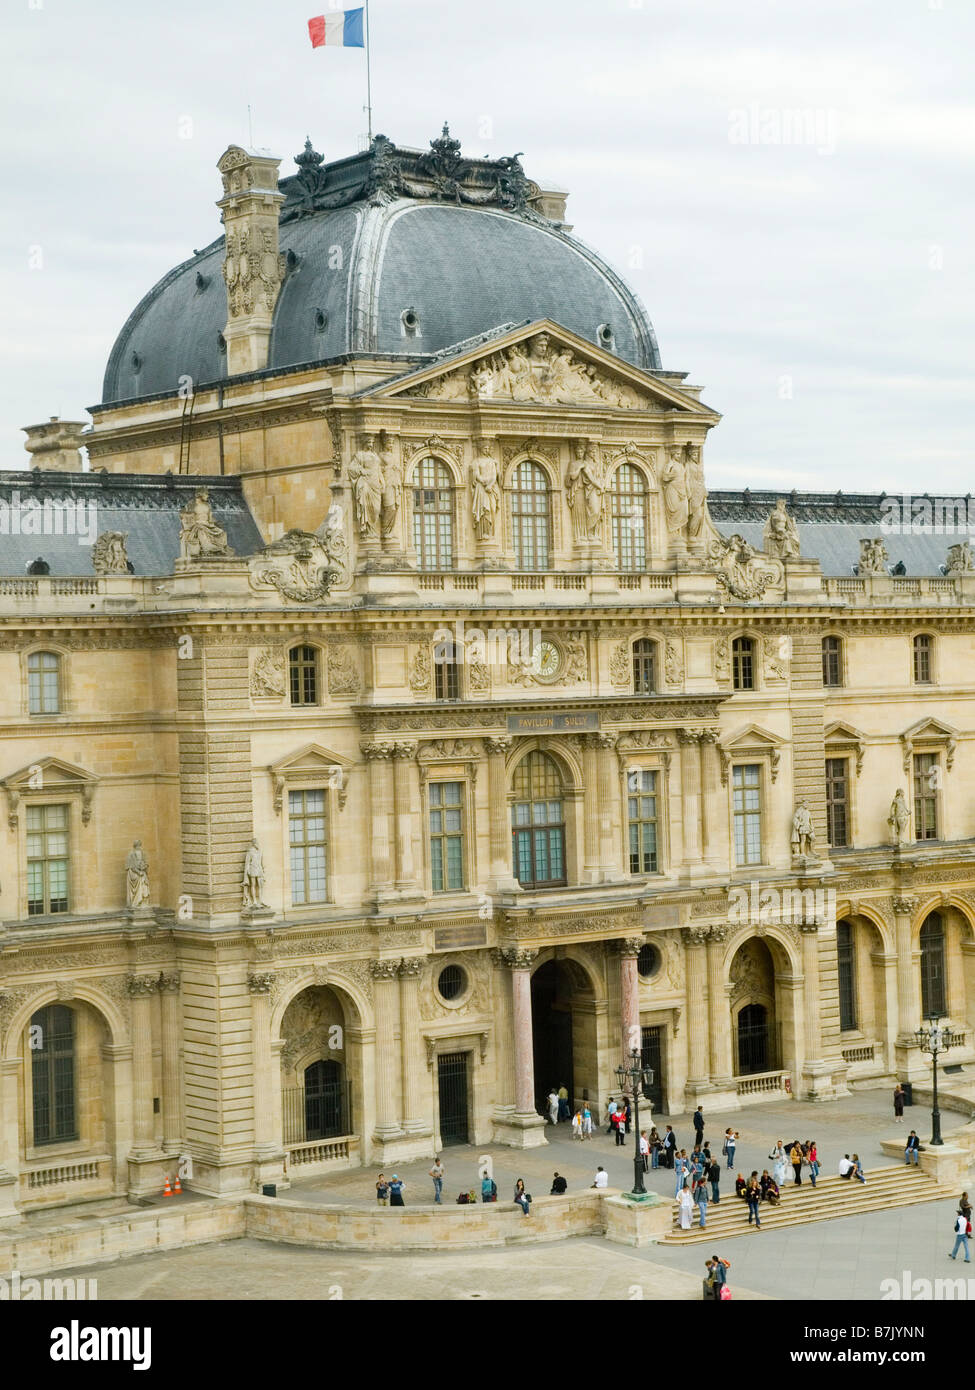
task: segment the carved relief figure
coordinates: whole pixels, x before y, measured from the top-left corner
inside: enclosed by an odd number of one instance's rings
[[[374,449],[374,436],[365,433],[361,438],[361,448],[353,455],[348,468],[348,476],[352,489],[357,526],[363,539],[378,539],[385,484],[382,462]]]
[[[213,556],[227,556],[231,554],[225,530],[215,522],[207,489],[201,488],[196,491],[195,497],[180,511],[180,557],[186,559]]]
[[[604,483],[601,470],[591,440],[578,440],[574,442],[573,455],[566,474],[566,494],[572,517],[574,540],[598,540],[603,507]]]
[[[627,383],[609,378],[593,366],[582,361],[569,348],[553,346],[549,335],[542,333],[532,340],[527,354],[522,344],[514,344],[470,368],[460,369],[419,385],[411,394],[439,400],[507,398],[517,400],[544,400],[552,403],[575,404],[607,404],[622,408],[647,408],[648,399]]]
[[[887,574],[888,556],[885,544],[882,538],[875,538],[871,539],[863,538],[860,542],[859,574],[874,573]]]
[[[111,531],[102,533],[95,542],[92,548],[92,568],[97,575],[117,574],[127,574],[131,572],[126,547],[127,533]]]
[[[481,540],[493,539],[495,533],[496,521],[501,499],[498,463],[492,454],[487,440],[480,436],[476,441],[478,452],[471,466],[472,511],[476,536]]]
[[[887,823],[890,834],[890,843],[897,845],[908,842],[911,817],[911,812],[903,790],[898,787],[892,801]]]
[[[571,683],[585,681],[588,676],[588,663],[585,643],[579,636],[571,636],[565,642],[565,654],[566,662],[565,679],[566,683]]]
[[[355,694],[360,690],[360,677],[353,648],[344,645],[331,648],[328,655],[328,678],[329,690],[332,695]]]
[[[254,698],[282,698],[285,693],[285,666],[283,654],[266,647],[259,653],[251,676],[250,693]]]
[[[785,498],[780,497],[777,501],[775,509],[769,515],[763,532],[763,545],[767,554],[783,559],[798,558],[800,554],[800,546],[796,522],[786,508]]]
[[[814,853],[814,831],[811,817],[806,800],[802,799],[798,803],[793,817],[791,842],[793,857],[812,857]]]
[[[684,463],[680,446],[674,446],[669,451],[668,459],[661,473],[661,483],[668,530],[672,535],[683,538],[686,532],[689,513],[689,505]]]
[[[150,891],[148,873],[148,862],[140,840],[136,840],[126,859],[126,900],[128,908],[140,908],[148,905],[150,901]]]
[[[265,880],[261,850],[255,837],[245,855],[242,883],[242,910],[263,908],[267,906],[263,901],[263,888]]]

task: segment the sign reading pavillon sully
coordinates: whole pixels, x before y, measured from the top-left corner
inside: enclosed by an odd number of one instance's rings
[[[507,716],[507,729],[509,733],[554,733],[599,731],[599,713],[595,711],[576,711],[567,713],[511,714]]]

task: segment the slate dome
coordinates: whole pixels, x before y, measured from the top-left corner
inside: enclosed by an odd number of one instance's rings
[[[653,327],[639,298],[597,254],[540,211],[547,195],[524,175],[517,156],[501,161],[464,160],[446,128],[429,153],[398,148],[379,135],[366,153],[327,166],[307,142],[297,175],[281,179],[280,249],[287,256],[285,277],[274,312],[267,368],[279,369],[347,354],[427,356],[506,324],[548,318],[641,368],[661,368]],[[227,316],[222,237],[159,280],[131,314],[113,347],[104,378],[103,404],[177,390],[183,374],[201,384],[228,376],[222,333]]]

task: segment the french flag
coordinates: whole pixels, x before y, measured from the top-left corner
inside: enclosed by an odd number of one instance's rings
[[[324,46],[347,46],[364,47],[363,20],[363,7],[344,11],[338,11],[309,19],[308,24],[309,34],[313,48]]]

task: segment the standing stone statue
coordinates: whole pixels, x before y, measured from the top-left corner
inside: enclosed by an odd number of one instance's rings
[[[382,487],[380,511],[380,527],[383,538],[390,535],[395,525],[399,509],[402,490],[402,480],[394,449],[388,435],[383,431],[380,436],[379,444],[382,469]]]
[[[136,840],[126,859],[126,899],[128,908],[134,909],[148,906],[150,901],[150,891],[148,873],[148,862],[140,840]]]
[[[381,459],[374,449],[374,436],[365,433],[361,438],[361,447],[353,456],[349,464],[348,475],[351,484],[357,525],[361,536],[365,540],[378,538],[385,483]]]
[[[246,852],[242,879],[243,897],[242,910],[266,908],[262,895],[265,878],[261,851],[255,837]]]
[[[798,802],[793,819],[791,843],[794,857],[812,857],[814,853],[814,831],[811,817],[806,801],[803,799]]]
[[[689,442],[685,447],[685,483],[688,507],[687,536],[689,544],[694,545],[703,542],[707,512],[707,489],[705,484],[700,446]]]
[[[896,846],[908,842],[911,813],[904,791],[898,787],[892,801],[887,823],[890,831],[890,842]]]
[[[201,488],[196,491],[194,498],[180,511],[181,530],[180,535],[180,558],[187,559],[214,556],[229,556],[231,552],[228,544],[226,531],[215,522],[207,489]]]
[[[92,568],[97,575],[128,574],[130,570],[126,547],[127,533],[111,531],[100,534],[92,548]]]
[[[873,573],[887,574],[888,554],[883,538],[877,538],[861,538],[860,547],[859,574]]]
[[[689,512],[689,504],[685,469],[681,447],[675,446],[670,449],[668,460],[661,474],[661,483],[668,530],[674,536],[684,539],[687,528]]]
[[[574,540],[598,540],[603,507],[604,486],[599,464],[591,441],[578,439],[574,445],[574,455],[566,474],[566,494],[572,517]]]
[[[475,441],[479,452],[471,464],[470,477],[472,496],[472,510],[475,532],[479,540],[494,539],[496,522],[501,500],[498,463],[490,451],[490,445],[486,439],[480,437]]]
[[[950,574],[961,573],[970,573],[975,571],[975,557],[970,542],[964,541],[949,547],[947,555],[946,572]]]
[[[777,501],[775,509],[770,513],[765,526],[763,540],[765,552],[772,556],[783,559],[799,558],[800,546],[796,522],[786,508],[785,498],[780,497]]]

